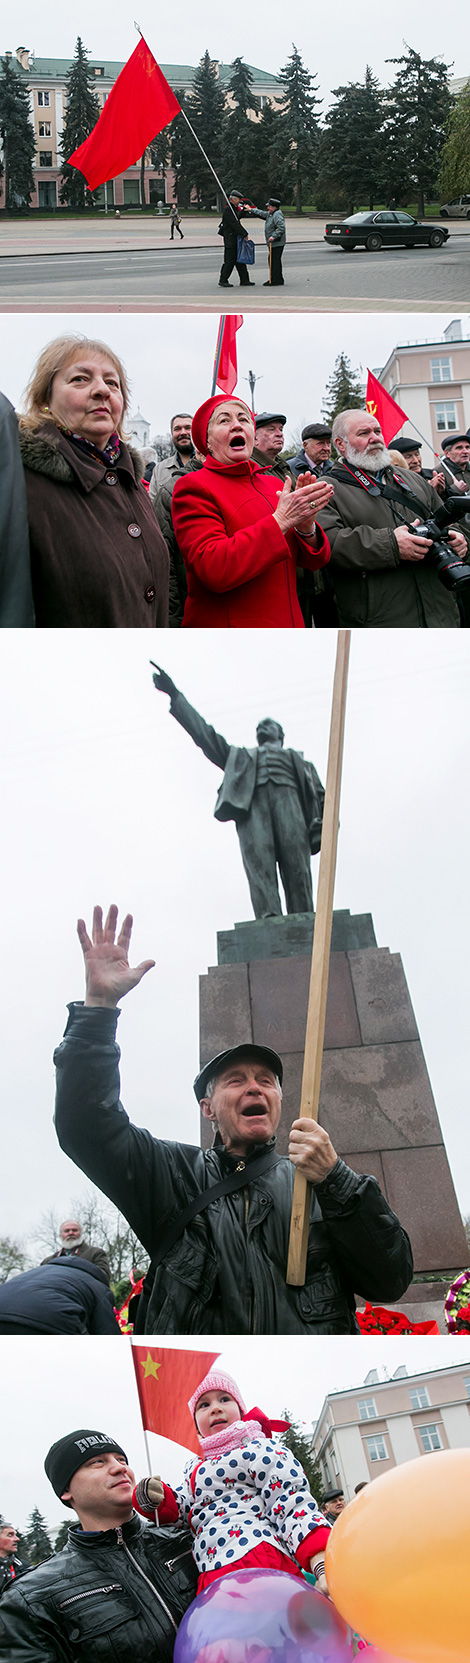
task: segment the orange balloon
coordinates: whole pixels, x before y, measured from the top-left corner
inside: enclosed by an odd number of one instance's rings
[[[365,1487],[344,1510],[335,1523],[326,1549],[325,1570],[332,1599],[346,1622],[375,1646],[413,1663],[469,1663],[470,1651],[468,1587],[470,1568],[470,1447],[425,1455],[395,1468]]]

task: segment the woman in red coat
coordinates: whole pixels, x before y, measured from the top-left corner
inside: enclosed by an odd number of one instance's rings
[[[297,597],[296,564],[316,571],[330,560],[329,544],[314,515],[327,504],[334,488],[324,479],[317,481],[309,474],[280,486],[279,479],[251,461],[255,435],[254,417],[243,401],[221,395],[206,401],[197,411],[192,424],[192,437],[196,450],[206,457],[201,471],[186,474],[176,481],[172,499],[172,515],[176,539],[187,569],[188,591],[182,627],[199,628],[305,628]]]

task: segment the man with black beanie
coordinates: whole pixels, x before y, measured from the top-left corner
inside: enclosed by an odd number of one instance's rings
[[[45,1470],[57,1497],[77,1514],[79,1523],[70,1525],[67,1546],[8,1590],[1,1603],[0,1644],[11,1663],[65,1663],[107,1663],[119,1656],[126,1663],[171,1663],[178,1624],[196,1592],[196,1573],[188,1531],[177,1528],[162,1530],[137,1518],[132,1503],[135,1479],[122,1446],[109,1434],[82,1428],[59,1439],[46,1455]]]

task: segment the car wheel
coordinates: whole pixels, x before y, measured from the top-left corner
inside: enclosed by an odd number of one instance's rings
[[[446,218],[446,219],[450,217],[447,210],[444,209],[440,211],[440,217]]]
[[[467,220],[470,220],[470,210],[467,210],[466,215]]]
[[[437,248],[441,247],[444,240],[443,233],[436,229],[437,230],[432,231],[429,237],[429,248]]]
[[[382,247],[382,237],[377,232],[368,236],[365,242],[365,246],[368,251],[379,251]]]

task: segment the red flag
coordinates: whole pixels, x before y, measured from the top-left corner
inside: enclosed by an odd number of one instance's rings
[[[366,398],[367,411],[379,420],[384,440],[386,446],[408,419],[406,414],[377,380],[369,370],[368,375]]]
[[[145,1344],[133,1345],[132,1349],[143,1427],[198,1453],[200,1449],[194,1422],[187,1405],[193,1392],[215,1362],[220,1353],[199,1352],[161,1348]]]
[[[237,383],[237,352],[236,333],[243,324],[244,320],[243,316],[234,314],[221,318],[220,323],[214,363],[214,377],[215,383],[224,392],[230,397]]]
[[[105,103],[96,125],[86,140],[68,159],[68,164],[80,169],[92,190],[115,177],[138,160],[158,133],[173,120],[181,108],[145,41],[142,37],[138,45],[116,81]]]

